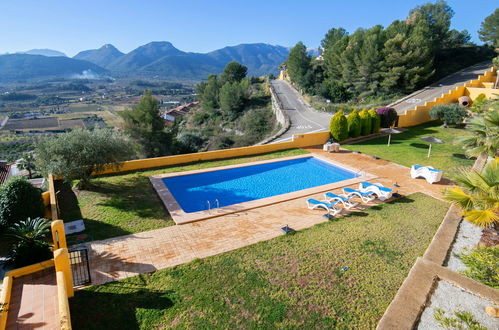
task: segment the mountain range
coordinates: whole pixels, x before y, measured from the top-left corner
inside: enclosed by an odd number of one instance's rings
[[[208,74],[219,74],[228,62],[236,61],[248,67],[248,74],[256,76],[276,73],[279,65],[285,61],[289,52],[289,48],[261,43],[230,46],[207,53],[184,52],[176,48],[169,42],[162,41],[160,42],[151,42],[137,48],[126,54],[121,52],[111,44],[107,44],[98,49],[88,50],[83,51],[71,58],[62,55],[52,57],[37,55],[30,55],[23,53],[0,55],[0,81],[8,81],[33,78],[54,77],[66,77],[79,74],[89,70],[99,75],[105,75],[117,77],[151,77],[169,80],[205,80]]]

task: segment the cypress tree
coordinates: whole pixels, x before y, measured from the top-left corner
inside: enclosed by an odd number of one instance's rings
[[[372,109],[368,111],[369,115],[371,118],[371,133],[378,133],[380,130],[381,123],[381,119],[379,115],[376,111],[375,109]]]
[[[347,116],[348,128],[349,136],[353,138],[360,136],[361,130],[361,123],[359,115],[356,109],[355,109]]]
[[[371,118],[369,114],[368,113],[367,109],[363,109],[363,110],[359,112],[360,121],[361,125],[361,135],[364,136],[369,135],[371,132]]]
[[[340,142],[348,138],[348,123],[343,111],[341,110],[340,110],[333,116],[330,122],[330,129],[331,135],[335,141]]]

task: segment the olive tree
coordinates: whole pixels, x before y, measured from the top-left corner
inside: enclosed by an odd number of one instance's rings
[[[455,125],[460,124],[467,115],[467,111],[463,107],[456,103],[447,104],[435,106],[430,109],[430,117],[433,119],[441,119],[444,123],[444,127],[447,127],[448,124]]]
[[[117,169],[122,165],[122,161],[130,159],[135,155],[135,146],[127,136],[117,131],[106,129],[100,129],[92,131],[80,129],[55,136],[45,138],[38,143],[36,147],[36,163],[38,167],[44,175],[52,174],[61,175],[66,181],[75,180],[79,180],[79,188],[85,188],[89,183],[90,179],[94,173],[102,171],[108,168],[113,168]]]

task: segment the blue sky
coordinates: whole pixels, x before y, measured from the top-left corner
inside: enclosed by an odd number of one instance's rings
[[[183,51],[206,52],[230,45],[261,42],[286,46],[291,46],[301,40],[309,47],[317,47],[329,28],[342,26],[352,33],[358,27],[368,28],[376,24],[386,26],[396,19],[404,19],[411,8],[428,1],[387,0],[347,1],[328,0],[320,1],[290,0],[286,1],[268,0],[224,1],[210,0],[120,0],[1,0],[0,8],[0,53],[21,51],[36,48],[48,48],[62,51],[71,56],[82,50],[97,48],[109,42],[124,52],[128,52],[139,46],[152,41],[169,41]],[[459,30],[466,29],[470,32],[475,42],[480,43],[477,34],[481,22],[497,8],[497,1],[489,0],[470,1],[454,0],[447,3],[456,11],[451,26]]]

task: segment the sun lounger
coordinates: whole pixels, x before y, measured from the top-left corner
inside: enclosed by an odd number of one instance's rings
[[[382,201],[386,200],[392,197],[393,192],[394,193],[393,189],[388,188],[383,186],[381,183],[377,183],[361,182],[359,185],[359,190],[363,192],[369,192],[374,193],[377,197],[379,199]]]
[[[435,169],[431,166],[412,165],[411,170],[411,176],[414,180],[414,178],[422,177],[426,179],[428,183],[432,184],[441,180],[443,172],[439,170]]]
[[[376,198],[376,195],[372,192],[364,192],[350,188],[346,187],[347,188],[343,188],[343,192],[346,197],[350,197],[351,198],[356,197],[360,198],[363,203],[368,203],[372,201]]]
[[[321,201],[311,198],[306,201],[307,203],[307,207],[310,209],[316,209],[320,208],[324,209],[329,212],[332,216],[334,216],[340,212],[342,210],[335,205],[339,202],[337,201],[331,203],[322,201]]]
[[[344,207],[345,209],[349,209],[354,207],[358,205],[360,203],[352,201],[351,202],[351,197],[348,197],[339,195],[329,192],[328,192],[324,194],[325,200],[326,201],[332,203],[330,202],[336,201],[340,202]]]

